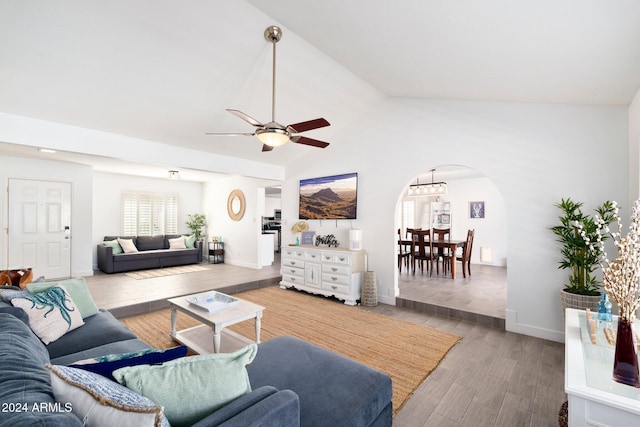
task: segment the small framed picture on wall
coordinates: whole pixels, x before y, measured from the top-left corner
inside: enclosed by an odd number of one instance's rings
[[[481,219],[485,218],[485,202],[483,201],[472,201],[470,202],[469,203],[469,212],[470,218],[475,219]]]

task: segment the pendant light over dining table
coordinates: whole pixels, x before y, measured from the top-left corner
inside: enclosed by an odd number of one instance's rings
[[[447,194],[447,183],[442,181],[438,182],[434,182],[434,175],[435,169],[430,170],[431,174],[431,183],[419,184],[419,178],[416,179],[416,184],[411,184],[408,189],[406,195],[409,196],[438,196],[442,195]]]

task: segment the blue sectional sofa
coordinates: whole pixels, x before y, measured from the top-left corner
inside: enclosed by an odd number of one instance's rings
[[[97,254],[98,268],[105,273],[113,273],[194,264],[203,261],[203,241],[195,242],[195,248],[177,249],[169,249],[169,239],[178,237],[182,235],[159,235],[157,236],[105,236],[103,241],[112,241],[120,238],[132,240],[139,252],[114,254],[113,248],[102,243],[97,245]]]
[[[214,426],[236,427],[267,426],[293,427],[298,426],[338,427],[392,426],[391,379],[386,375],[356,362],[292,337],[279,337],[260,344],[254,360],[247,368],[252,390],[195,423],[195,427]],[[67,409],[63,401],[56,404],[46,364],[65,365],[87,358],[142,350],[150,348],[108,312],[102,311],[85,319],[85,324],[46,346],[38,338],[28,326],[29,320],[24,311],[0,300],[0,410],[0,425],[25,426],[82,426],[82,421]],[[44,406],[45,410],[33,410]]]

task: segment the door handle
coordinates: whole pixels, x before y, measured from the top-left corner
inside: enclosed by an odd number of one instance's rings
[[[65,239],[70,239],[70,226],[66,226],[64,227]]]

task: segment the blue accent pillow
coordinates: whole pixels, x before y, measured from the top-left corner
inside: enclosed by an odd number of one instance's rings
[[[186,356],[188,349],[185,345],[164,350],[152,349],[145,351],[134,353],[128,353],[120,355],[110,355],[94,359],[96,363],[83,363],[79,362],[69,365],[71,367],[95,373],[117,382],[111,373],[120,368],[131,366],[144,365],[154,365],[181,358]]]

